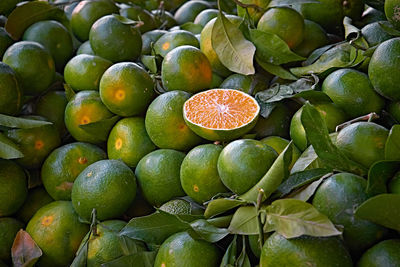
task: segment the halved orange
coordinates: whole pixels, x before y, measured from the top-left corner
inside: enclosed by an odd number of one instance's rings
[[[194,95],[185,102],[183,109],[183,113],[185,121],[190,129],[200,136],[208,140],[215,141],[229,141],[240,137],[244,135],[252,129],[257,121],[260,110],[260,107],[255,99],[249,95],[238,90],[230,89],[211,89]]]

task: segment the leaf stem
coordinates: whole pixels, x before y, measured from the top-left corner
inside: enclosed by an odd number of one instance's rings
[[[97,227],[97,210],[95,208],[92,210],[91,221],[91,227],[93,236],[98,236]]]
[[[233,0],[237,5],[243,8],[253,8],[257,11],[263,11],[263,8],[259,7],[258,5],[252,4],[245,4],[241,2],[238,0]]]
[[[261,188],[260,187],[257,199],[256,209],[257,215],[257,221],[259,233],[259,242],[260,250],[263,246],[264,242],[264,237],[263,226],[261,218],[261,213],[259,212],[261,208],[262,201],[264,196],[264,190]]]
[[[353,123],[362,121],[366,121],[371,122],[371,121],[379,118],[379,116],[377,113],[373,112],[368,114],[351,120],[341,124],[336,127],[335,131],[337,132],[348,126]]]

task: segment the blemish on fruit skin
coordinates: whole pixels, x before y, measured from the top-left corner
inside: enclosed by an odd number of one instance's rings
[[[165,42],[162,46],[162,49],[165,50],[169,49],[170,45],[170,43],[169,42]]]
[[[90,171],[87,175],[87,177],[91,177],[93,174],[92,170],[91,173]]]
[[[47,226],[51,225],[54,219],[54,217],[52,216],[46,216],[42,219],[41,223],[43,226]]]
[[[120,89],[116,91],[114,95],[115,97],[115,99],[120,100],[126,99],[125,98],[126,94],[124,90]]]
[[[193,184],[193,189],[195,192],[199,192],[199,187],[195,184],[194,186]]]
[[[87,116],[83,116],[81,119],[80,124],[83,125],[90,123],[90,118]]]
[[[162,262],[161,267],[166,267],[166,265],[167,264],[163,263]]]
[[[34,145],[34,146],[36,150],[41,150],[39,149],[43,148],[44,144],[42,140],[37,140]]]
[[[87,158],[83,157],[79,157],[78,159],[78,163],[81,164],[86,164],[88,162]]]
[[[117,150],[121,149],[123,143],[121,138],[118,138],[115,143],[115,147]]]

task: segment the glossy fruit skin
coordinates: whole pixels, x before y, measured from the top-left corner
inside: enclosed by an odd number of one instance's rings
[[[25,95],[37,95],[46,90],[52,84],[55,74],[55,66],[54,61],[49,52],[40,44],[36,42],[26,41],[22,41],[15,43],[8,48],[4,54],[3,58],[3,62],[11,67],[15,71],[20,85]]]
[[[15,216],[17,219],[25,223],[28,223],[29,221],[40,208],[54,201],[44,188],[40,186],[29,190],[28,193],[27,197],[24,203],[18,211]]]
[[[89,33],[92,26],[97,20],[106,15],[118,12],[118,8],[110,1],[105,0],[103,1],[90,1],[86,0],[79,3],[74,9],[71,16],[70,22],[72,31],[76,37],[78,39],[83,42],[89,40]]]
[[[26,29],[22,38],[23,40],[28,41],[32,41],[37,42],[43,45],[50,53],[54,60],[57,71],[62,71],[64,67],[68,60],[72,57],[73,53],[73,45],[71,36],[67,29],[59,22],[54,20],[46,20],[44,21],[40,21],[33,24]]]
[[[388,185],[388,192],[396,194],[400,194],[400,176],[398,172],[389,182]]]
[[[373,54],[371,58],[368,70],[368,74],[372,84],[374,88],[378,93],[386,98],[391,100],[396,101],[400,100],[400,93],[397,87],[400,82],[400,59],[395,56],[400,52],[400,38],[394,38],[381,43],[378,47]]]
[[[144,118],[140,117],[132,117],[130,118],[125,118],[121,120],[114,126],[109,135],[107,145],[108,157],[111,159],[120,159],[130,167],[136,167],[140,159],[149,153],[156,149],[156,147],[152,142],[147,133],[145,127],[145,122]]]
[[[126,117],[145,114],[147,108],[156,96],[154,89],[154,84],[152,79],[148,73],[141,67],[138,64],[129,62],[124,62],[115,64],[106,70],[100,80],[100,96],[102,101],[110,111],[118,115]]]
[[[260,140],[260,141],[269,146],[273,148],[278,154],[279,155],[282,153],[289,143],[289,141],[279,136],[270,136]],[[289,164],[289,169],[291,169],[294,165],[297,160],[301,155],[301,151],[294,145],[292,147],[292,160],[290,166]]]
[[[120,15],[132,20],[136,21],[140,21],[144,23],[143,25],[139,27],[139,32],[144,33],[153,30],[159,27],[159,26],[153,14],[145,9],[141,8],[137,6],[128,6],[120,9]]]
[[[283,40],[287,43],[290,48],[295,48],[303,41],[304,37],[304,20],[302,16],[295,10],[291,8],[285,7],[278,7],[276,8],[271,8],[266,11],[260,19],[257,25],[257,29],[264,32],[276,34]]]
[[[193,33],[190,32],[185,30],[178,30],[170,32],[169,32],[161,36],[154,44],[154,51],[155,53],[164,57],[172,50],[177,47],[184,45],[187,45],[199,48],[199,42]]]
[[[397,29],[400,29],[400,1],[396,0],[386,0],[384,4],[384,9],[387,20]]]
[[[388,239],[390,240],[385,240],[377,244],[366,251],[362,256],[358,262],[357,267],[378,267],[382,266],[389,267],[395,267],[400,265],[400,239]]]
[[[152,52],[151,44],[153,43],[153,44],[162,36],[168,32],[164,30],[153,30],[147,32],[142,35],[142,55],[150,55]]]
[[[193,22],[197,15],[202,11],[206,9],[211,7],[209,3],[206,1],[196,0],[194,1],[189,1],[180,6],[176,12],[175,13],[174,17],[176,21],[179,25],[181,25],[187,22]]]
[[[286,239],[281,235],[275,233],[267,239],[262,249],[260,260],[260,267],[291,266],[309,266],[311,265],[317,267],[349,267],[353,266],[351,257],[340,239],[336,237],[317,237],[303,236],[291,239]]]
[[[373,112],[379,113],[384,108],[384,99],[375,92],[371,82],[366,74],[352,69],[340,69],[327,76],[322,85],[322,91],[328,95],[337,106],[348,114],[352,118],[364,115]]]
[[[122,162],[117,160],[100,160],[90,165],[81,172],[76,179],[73,186],[71,196],[73,206],[77,213],[84,219],[89,220],[93,209],[96,208],[97,212],[97,219],[102,220],[116,218],[124,213],[132,203],[135,197],[137,188],[136,182],[136,178],[132,170]]]
[[[184,153],[170,149],[159,149],[148,154],[140,160],[135,170],[136,176],[144,197],[150,204],[157,207],[176,197],[184,196],[185,195],[180,182],[180,168],[185,155]]]
[[[206,9],[202,11],[201,11],[196,17],[194,21],[195,24],[198,24],[204,27],[210,20],[218,16],[219,11],[216,9]]]
[[[100,79],[104,73],[112,64],[112,62],[108,60],[95,55],[82,54],[74,57],[69,61],[65,67],[64,72],[64,77],[65,81],[74,91],[93,90],[99,90]]]
[[[268,77],[264,77],[263,75],[244,75],[235,73],[229,76],[224,80],[223,81],[218,88],[235,89],[237,89],[246,93],[254,96],[257,92],[262,91],[268,89],[268,85],[269,81]]]
[[[90,45],[90,41],[88,40],[84,42],[79,46],[79,47],[76,53],[76,55],[84,54],[91,55],[95,55],[95,54]]]
[[[201,143],[202,139],[189,129],[184,120],[183,115],[183,104],[190,97],[189,93],[182,91],[170,91],[172,92],[167,92],[157,97],[150,105],[147,110],[145,121],[146,130],[150,138],[155,145],[160,148],[167,148],[186,151]]]
[[[10,36],[4,28],[5,27],[0,27],[0,58],[2,58],[4,54],[4,53],[8,47],[12,45],[14,42]]]
[[[303,57],[307,57],[316,49],[328,44],[329,42],[327,35],[327,34],[323,28],[318,24],[312,21],[308,20],[304,20],[304,37],[302,41],[294,50],[297,54],[303,56]]]
[[[209,89],[212,81],[212,71],[211,66],[206,56],[198,49],[192,46],[184,45],[171,50],[165,57],[162,64],[161,77],[162,75],[162,82],[167,91],[182,90],[190,93],[194,93]]]
[[[89,226],[80,222],[78,216],[74,210],[70,201],[55,201],[38,210],[37,212],[28,223],[26,230],[41,249],[43,252],[43,256],[39,258],[38,265],[41,266],[49,267],[64,266],[70,264],[74,258],[77,250],[82,239],[89,229]]]
[[[386,32],[385,32],[380,25],[381,24],[385,25],[390,26],[390,23],[386,21],[378,21],[380,22],[375,22],[368,24],[361,29],[361,34],[362,32],[363,36],[370,46],[373,46],[378,45],[383,42],[392,38],[393,37]]]
[[[180,173],[180,179],[182,187],[186,194],[192,198],[192,199],[201,204],[209,200],[214,196],[220,193],[228,192],[228,189],[223,184],[219,176],[217,166],[218,158],[222,150],[221,146],[213,144],[206,144],[195,147],[187,154],[182,163]]]
[[[94,23],[90,31],[89,38],[91,46],[96,55],[98,55],[113,62],[130,61],[136,60],[141,55],[142,41],[140,31],[132,26],[121,23],[114,15],[108,15],[101,18]]]
[[[159,209],[168,213],[173,214],[182,214],[199,215],[203,215],[205,210],[200,207],[201,206],[196,206],[194,205],[190,202],[183,199],[173,199],[163,204]]]
[[[86,143],[76,142],[74,143],[67,144],[56,149],[49,155],[43,164],[41,170],[41,176],[43,184],[47,191],[54,200],[71,200],[71,193],[74,181],[81,172],[88,166],[95,162],[106,158],[105,152],[97,146]]]
[[[267,172],[275,160],[278,156],[278,153],[269,146],[259,141],[250,139],[240,139],[232,142],[225,147],[224,148],[219,156],[217,166],[219,175],[224,185],[233,192],[239,195],[245,193],[257,183]]]
[[[0,61],[0,113],[7,115],[17,115],[22,107],[22,91],[20,88],[15,71],[11,67],[4,63]]]
[[[327,216],[335,224],[344,226],[343,236],[344,241],[352,255],[356,257],[360,256],[364,251],[384,237],[387,233],[387,229],[366,220],[362,220],[355,216],[354,212],[358,206],[368,199],[368,196],[365,192],[367,185],[366,179],[356,175],[348,173],[340,173],[332,176],[322,183],[315,193],[312,203],[315,208]]]
[[[16,235],[19,230],[24,228],[24,224],[21,222],[13,218],[9,217],[4,217],[0,218],[0,260],[7,262],[11,262],[11,248],[13,244]]]
[[[389,131],[382,126],[371,122],[358,122],[350,125],[340,131],[337,137],[336,142],[337,147],[351,159],[359,163],[368,168],[375,162],[384,159],[384,148]]]
[[[201,240],[195,240],[186,232],[181,232],[173,235],[164,241],[159,250],[156,257],[154,267],[162,267],[166,266],[173,267],[189,266],[194,267],[217,267],[220,263],[220,254],[218,248],[214,244]]]

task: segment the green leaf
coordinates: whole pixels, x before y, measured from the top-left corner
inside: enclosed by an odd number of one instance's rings
[[[331,172],[331,169],[319,168],[314,168],[316,169],[307,170],[291,174],[278,188],[274,194],[273,196],[277,198],[279,198],[286,195],[295,190],[311,183],[319,179],[323,176]]]
[[[235,235],[232,241],[226,250],[221,262],[220,267],[226,267],[230,266],[234,267],[235,262],[236,262],[237,244],[237,235]]]
[[[370,168],[368,174],[368,180],[366,190],[367,196],[373,196],[387,192],[387,188],[386,184],[395,174],[399,170],[400,166],[400,161],[380,161],[373,164]]]
[[[74,97],[76,93],[74,91],[68,84],[64,83],[64,88],[67,100],[69,101]]]
[[[258,224],[257,220],[258,214],[255,206],[244,206],[237,209],[234,214],[230,225],[228,229],[229,229],[230,233],[234,234],[247,235],[255,235],[259,234]]]
[[[127,25],[134,26],[138,25],[139,23],[138,21],[132,20],[126,17],[116,14],[112,14],[117,20],[123,24]]]
[[[191,32],[194,34],[200,34],[203,28],[204,27],[199,24],[196,24],[192,22],[188,22],[181,25],[180,26],[181,29],[184,30]]]
[[[2,114],[0,114],[0,125],[3,126],[11,128],[17,128],[26,129],[39,127],[47,125],[52,125],[52,123],[47,121],[37,120],[28,119],[24,118],[10,116]]]
[[[156,56],[148,55],[142,55],[141,57],[141,61],[145,66],[146,68],[150,70],[151,73],[157,73],[158,69],[157,65]]]
[[[145,249],[146,249],[145,245],[141,242],[130,238],[130,237],[122,235],[123,236],[119,236],[119,242],[124,255],[129,255],[143,251]]]
[[[324,120],[318,110],[308,102],[303,106],[303,110],[301,116],[301,121],[303,125],[306,132],[307,137],[309,141],[313,146],[317,155],[322,161],[327,166],[333,169],[350,172],[357,174],[361,176],[365,175],[367,172],[366,168],[355,162],[351,160],[342,153],[332,142],[330,137]]]
[[[242,236],[242,250],[236,261],[235,266],[240,267],[251,267],[251,264],[248,256],[246,252],[246,236]]]
[[[24,157],[24,156],[18,145],[1,133],[0,134],[0,158],[7,159],[15,159]]]
[[[263,200],[268,199],[270,196],[289,175],[289,166],[292,160],[292,147],[293,145],[291,141],[282,153],[281,153],[267,172],[256,185],[252,187],[249,191],[240,196],[239,198],[246,201],[250,203],[256,203],[258,195],[261,189],[264,191]]]
[[[229,233],[228,229],[215,227],[207,221],[203,219],[202,219],[194,221],[190,224],[191,228],[192,231],[189,231],[189,233],[193,238],[206,240],[208,242],[214,243],[219,241],[226,237]]]
[[[103,141],[107,141],[108,137],[109,131],[120,118],[119,116],[115,115],[113,117],[94,122],[82,125],[79,125],[80,128],[91,135],[94,135]]]
[[[247,203],[241,200],[229,198],[219,198],[211,201],[207,204],[207,207],[204,214],[205,218],[209,218],[223,213],[236,207],[237,207]]]
[[[345,18],[344,16],[343,23],[345,31],[345,39],[348,39],[350,35],[351,36],[358,36],[360,32],[360,30],[352,24],[352,19],[346,16]]]
[[[173,234],[179,232],[184,231],[190,228],[190,224],[176,216],[159,210],[154,213],[150,215],[141,217],[136,217],[130,220],[126,226],[120,231],[120,235],[129,237],[133,239],[140,240],[146,243],[152,244],[161,245],[164,240]]]
[[[28,233],[21,229],[16,235],[11,250],[11,254],[12,258],[13,266],[18,267],[30,267],[34,266],[37,261],[42,255],[42,251],[32,238]]]
[[[385,159],[388,160],[400,160],[400,125],[397,124],[392,127],[389,133],[385,146]]]
[[[250,41],[246,40],[239,28],[232,23],[220,12],[216,20],[212,30],[212,46],[222,64],[230,70],[234,72],[246,75],[255,74],[255,69],[253,64],[253,60],[256,48]]]
[[[301,189],[289,195],[288,198],[295,199],[303,201],[307,201],[312,197],[319,186],[327,177],[324,176],[308,185],[305,186]]]
[[[381,194],[371,198],[367,200],[359,206],[355,212],[355,215],[360,218],[367,220],[394,230],[400,231],[400,194]]]
[[[157,251],[144,251],[146,252],[141,252],[135,253],[131,255],[123,256],[115,260],[105,263],[100,266],[104,267],[113,267],[130,266],[151,267],[155,266],[154,265],[155,258],[157,254]]]
[[[290,49],[286,42],[276,35],[277,34],[269,33],[255,29],[250,29],[250,36],[251,40],[256,48],[256,56],[261,59],[261,61],[277,65],[298,61],[305,60],[305,58],[298,55],[290,50]]]
[[[76,254],[76,256],[73,261],[70,267],[85,267],[87,266],[88,248],[88,240],[86,240],[84,245],[80,247]]]
[[[19,40],[22,36],[26,29],[31,25],[39,21],[48,20],[58,20],[64,24],[68,21],[65,14],[63,10],[46,2],[42,1],[33,1],[17,6],[8,17],[5,27],[6,30],[14,40]]]
[[[267,216],[265,228],[267,232],[275,230],[286,238],[293,238],[305,235],[321,237],[340,235],[342,233],[337,230],[333,224],[328,218],[328,217],[321,213],[309,203],[300,200],[292,199],[282,199],[273,202],[271,205],[266,208]]]
[[[284,6],[291,5],[299,4],[310,3],[320,3],[319,1],[315,0],[273,0],[268,4],[268,8]]]
[[[326,52],[331,49],[340,44],[330,44],[314,50],[307,59],[307,60],[303,62],[303,65],[306,66],[310,65],[314,63]]]
[[[208,219],[207,218],[207,222],[216,227],[221,228],[227,228],[229,226],[232,219],[233,215],[225,215],[227,216],[216,217]]]
[[[400,31],[395,28],[392,24],[383,22],[379,22],[380,27],[387,33],[390,35],[394,36],[395,37],[400,37]]]
[[[312,145],[311,145],[304,151],[295,163],[292,168],[291,171],[292,175],[294,173],[312,169],[317,168],[324,168],[323,164],[316,153]]]
[[[288,80],[295,80],[299,79],[295,76],[293,74],[282,67],[278,65],[275,65],[270,63],[264,62],[256,56],[256,62],[266,71],[283,79]]]

